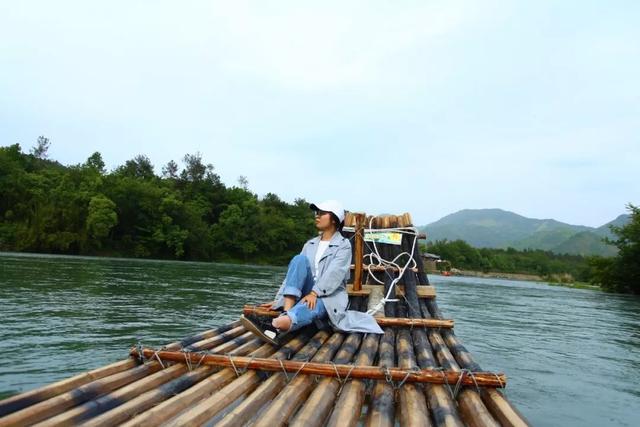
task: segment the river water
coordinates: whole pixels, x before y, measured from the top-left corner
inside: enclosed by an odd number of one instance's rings
[[[284,276],[285,268],[273,267],[81,257],[67,257],[0,253],[0,398],[128,357],[128,349],[139,340],[145,345],[159,346],[191,334],[236,320],[243,304],[270,300]],[[535,426],[638,426],[640,422],[640,298],[596,291],[554,287],[541,283],[500,280],[430,276],[431,282],[437,287],[438,303],[445,317],[456,319],[456,332],[484,369],[505,372],[508,377],[507,396]]]

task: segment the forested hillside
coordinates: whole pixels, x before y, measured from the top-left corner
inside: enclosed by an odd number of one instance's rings
[[[106,170],[101,153],[92,153],[83,164],[66,166],[47,158],[49,141],[42,136],[30,153],[24,153],[18,144],[0,147],[0,250],[71,254],[103,255],[170,259],[236,261],[282,264],[301,249],[303,243],[314,234],[313,217],[306,201],[300,198],[292,204],[284,202],[275,194],[270,193],[260,198],[248,189],[246,179],[240,176],[238,185],[228,186],[223,183],[212,165],[205,162],[199,154],[185,154],[180,166],[174,160],[163,166],[161,175],[156,174],[151,160],[144,155],[139,155],[110,171]]]

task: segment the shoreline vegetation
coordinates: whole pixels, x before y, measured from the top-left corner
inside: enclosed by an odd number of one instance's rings
[[[588,282],[591,274],[589,262],[589,258],[579,255],[557,254],[552,252],[535,249],[518,250],[513,248],[502,249],[498,248],[476,248],[462,240],[440,240],[433,242],[429,242],[425,247],[426,252],[438,254],[446,262],[440,263],[445,270],[449,270],[454,274],[474,276],[560,283]]]
[[[162,167],[158,176],[148,156],[139,155],[108,172],[99,151],[90,155],[84,163],[66,166],[48,158],[49,140],[42,135],[29,153],[24,153],[20,145],[0,146],[0,251],[60,255],[99,256],[187,261],[213,261],[227,263],[283,266],[315,231],[314,222],[306,200],[300,198],[289,204],[272,192],[260,197],[249,190],[246,177],[240,176],[236,185],[230,187],[222,183],[212,164],[204,162],[200,154],[186,154],[182,160],[182,167],[172,160]],[[609,258],[556,254],[550,251],[483,248],[476,248],[461,240],[430,242],[422,249],[439,255],[458,269],[479,274],[540,276],[544,282],[593,287],[597,285],[608,291],[640,294],[640,209],[630,204],[631,220],[626,226],[610,228],[618,239],[606,241],[618,249],[618,256]]]
[[[67,166],[48,158],[49,140],[41,136],[30,153],[23,153],[19,144],[0,148],[0,251],[155,259],[284,265],[315,231],[314,222],[306,200],[300,198],[289,204],[271,192],[260,198],[248,189],[248,180],[241,175],[236,186],[226,186],[215,171],[213,165],[204,161],[199,153],[184,155],[181,166],[172,160],[162,167],[162,174],[157,176],[150,158],[139,155],[110,171],[106,170],[101,154],[95,151],[84,163]]]
[[[583,289],[603,291],[603,290],[600,286],[591,284],[587,282],[574,281],[570,282],[563,282],[555,278],[545,278],[541,276],[529,274],[510,273],[498,272],[488,272],[465,270],[457,270],[451,276],[486,278],[487,279],[526,281],[541,283],[551,286],[558,286],[579,289]],[[429,274],[442,275],[442,273],[438,271],[430,271]]]

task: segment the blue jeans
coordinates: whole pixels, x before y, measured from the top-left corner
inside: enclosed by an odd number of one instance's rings
[[[295,305],[289,310],[283,313],[289,316],[292,322],[290,330],[296,330],[313,322],[314,320],[326,317],[327,313],[321,298],[316,298],[316,305],[313,310],[309,309],[305,301],[302,303],[298,300],[311,292],[314,284],[314,280],[308,258],[304,255],[300,254],[293,257],[289,264],[287,273],[285,279],[285,286],[283,290],[283,295],[288,296],[295,297],[297,301]]]

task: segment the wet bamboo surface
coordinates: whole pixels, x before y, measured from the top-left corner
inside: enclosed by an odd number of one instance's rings
[[[526,426],[527,422],[501,391],[493,387],[463,386],[404,382],[400,380],[378,380],[309,375],[293,372],[271,372],[199,364],[188,356],[184,361],[164,362],[151,355],[143,361],[131,357],[96,370],[0,401],[0,426],[37,425],[49,426],[78,425],[98,426],[207,425],[229,426],[246,425],[275,427],[280,425],[309,426]],[[340,365],[373,366],[413,370],[482,371],[451,327],[428,327],[430,320],[444,320],[435,298],[418,298],[415,286],[429,283],[419,264],[415,269],[406,269],[399,283],[404,284],[405,294],[400,300],[387,303],[376,317],[426,319],[408,326],[382,322],[384,335],[318,330],[313,326],[304,329],[282,346],[277,347],[261,343],[236,322],[167,345],[162,350],[273,359],[329,363]],[[396,269],[383,269],[379,271],[362,273],[362,284],[377,284],[370,275],[385,283],[381,288],[385,294],[391,282],[400,272]],[[378,252],[389,260],[402,250],[412,249],[412,235],[406,235],[399,246],[378,244]],[[403,215],[370,221],[376,228],[410,226],[410,217]],[[366,296],[350,297],[350,309],[365,311],[372,305]],[[362,251],[366,254],[376,250],[366,245]],[[365,226],[369,227],[370,217],[366,217]]]

